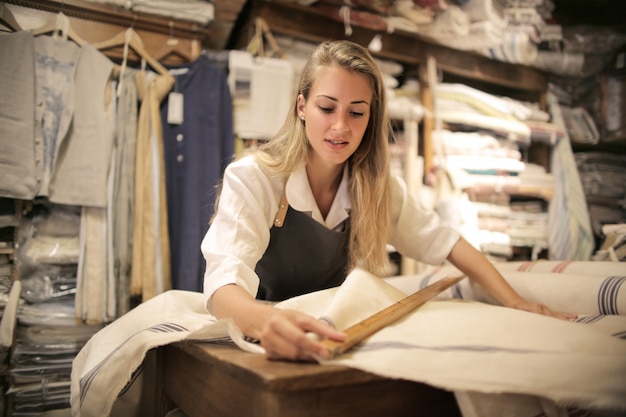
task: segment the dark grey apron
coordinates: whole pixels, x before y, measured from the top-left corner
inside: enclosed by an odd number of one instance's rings
[[[330,230],[307,214],[295,210],[288,206],[284,192],[275,222],[270,231],[270,242],[262,258],[257,264],[255,271],[260,278],[260,286],[256,298],[260,300],[280,301],[299,295],[340,285],[347,275],[347,258],[349,227],[349,218],[342,232]]]

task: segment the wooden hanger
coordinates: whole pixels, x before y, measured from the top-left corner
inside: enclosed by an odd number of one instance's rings
[[[171,76],[166,68],[158,62],[158,60],[147,51],[143,45],[143,42],[139,36],[132,27],[119,33],[112,38],[108,40],[93,44],[92,45],[95,49],[104,50],[121,46],[130,48],[148,63],[155,71],[161,75]]]
[[[255,26],[255,32],[247,47],[247,51],[256,56],[265,57],[266,53],[264,44],[266,40],[271,48],[271,55],[267,55],[267,57],[276,57],[284,59],[285,55],[275,39],[266,21],[260,17],[256,17],[254,22]]]
[[[10,9],[8,9],[5,5],[3,1],[0,5],[0,22],[5,26],[14,32],[22,31],[23,30],[19,24],[16,20],[13,14]]]
[[[60,33],[64,39],[70,39],[79,45],[84,45],[85,41],[74,31],[70,24],[69,18],[62,12],[59,12],[40,27],[32,30],[33,35],[36,36],[52,32],[54,34]]]
[[[169,25],[170,27],[170,36],[166,42],[161,49],[154,54],[155,59],[159,61],[163,61],[167,57],[171,55],[175,55],[187,62],[191,62],[197,58],[192,51],[184,47],[182,43],[174,35],[174,29],[172,20]]]

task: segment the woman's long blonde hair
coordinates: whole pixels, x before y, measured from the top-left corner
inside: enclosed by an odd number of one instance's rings
[[[342,40],[321,43],[312,54],[302,71],[298,88],[292,104],[292,109],[278,133],[269,141],[260,146],[257,153],[257,159],[270,170],[286,177],[300,164],[306,163],[310,148],[305,132],[304,123],[298,116],[297,107],[297,95],[301,93],[307,101],[310,90],[315,80],[318,69],[325,66],[336,66],[363,75],[369,80],[373,92],[369,122],[360,145],[349,160],[349,186],[352,208],[350,219],[349,260],[348,264],[350,268],[359,265],[372,272],[383,275],[387,270],[389,262],[387,250],[387,243],[390,231],[391,211],[389,155],[390,123],[387,114],[387,105],[385,92],[379,68],[367,50],[359,45],[349,41]]]

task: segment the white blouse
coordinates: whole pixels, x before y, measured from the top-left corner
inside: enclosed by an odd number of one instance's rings
[[[351,203],[348,191],[348,172],[346,167],[336,196],[327,216],[323,218],[312,194],[304,165],[295,170],[285,183],[283,178],[265,170],[253,156],[247,156],[230,164],[225,170],[218,208],[215,218],[201,244],[201,250],[206,261],[206,269],[204,277],[204,292],[206,303],[217,289],[228,284],[237,284],[255,297],[260,284],[254,268],[269,246],[270,232],[284,187],[290,207],[298,211],[308,213],[317,221],[331,229],[338,227],[349,215]],[[436,213],[427,211],[417,200],[408,194],[404,181],[398,177],[392,177],[392,224],[391,237],[388,243],[396,248],[402,255],[436,266],[444,261],[460,237],[460,232],[440,223]]]

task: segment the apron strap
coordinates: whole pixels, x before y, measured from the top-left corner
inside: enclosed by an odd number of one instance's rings
[[[285,187],[282,193],[280,202],[278,210],[275,216],[274,225],[275,227],[279,227],[279,228],[283,226],[288,207],[288,204],[286,196],[286,187]]]

